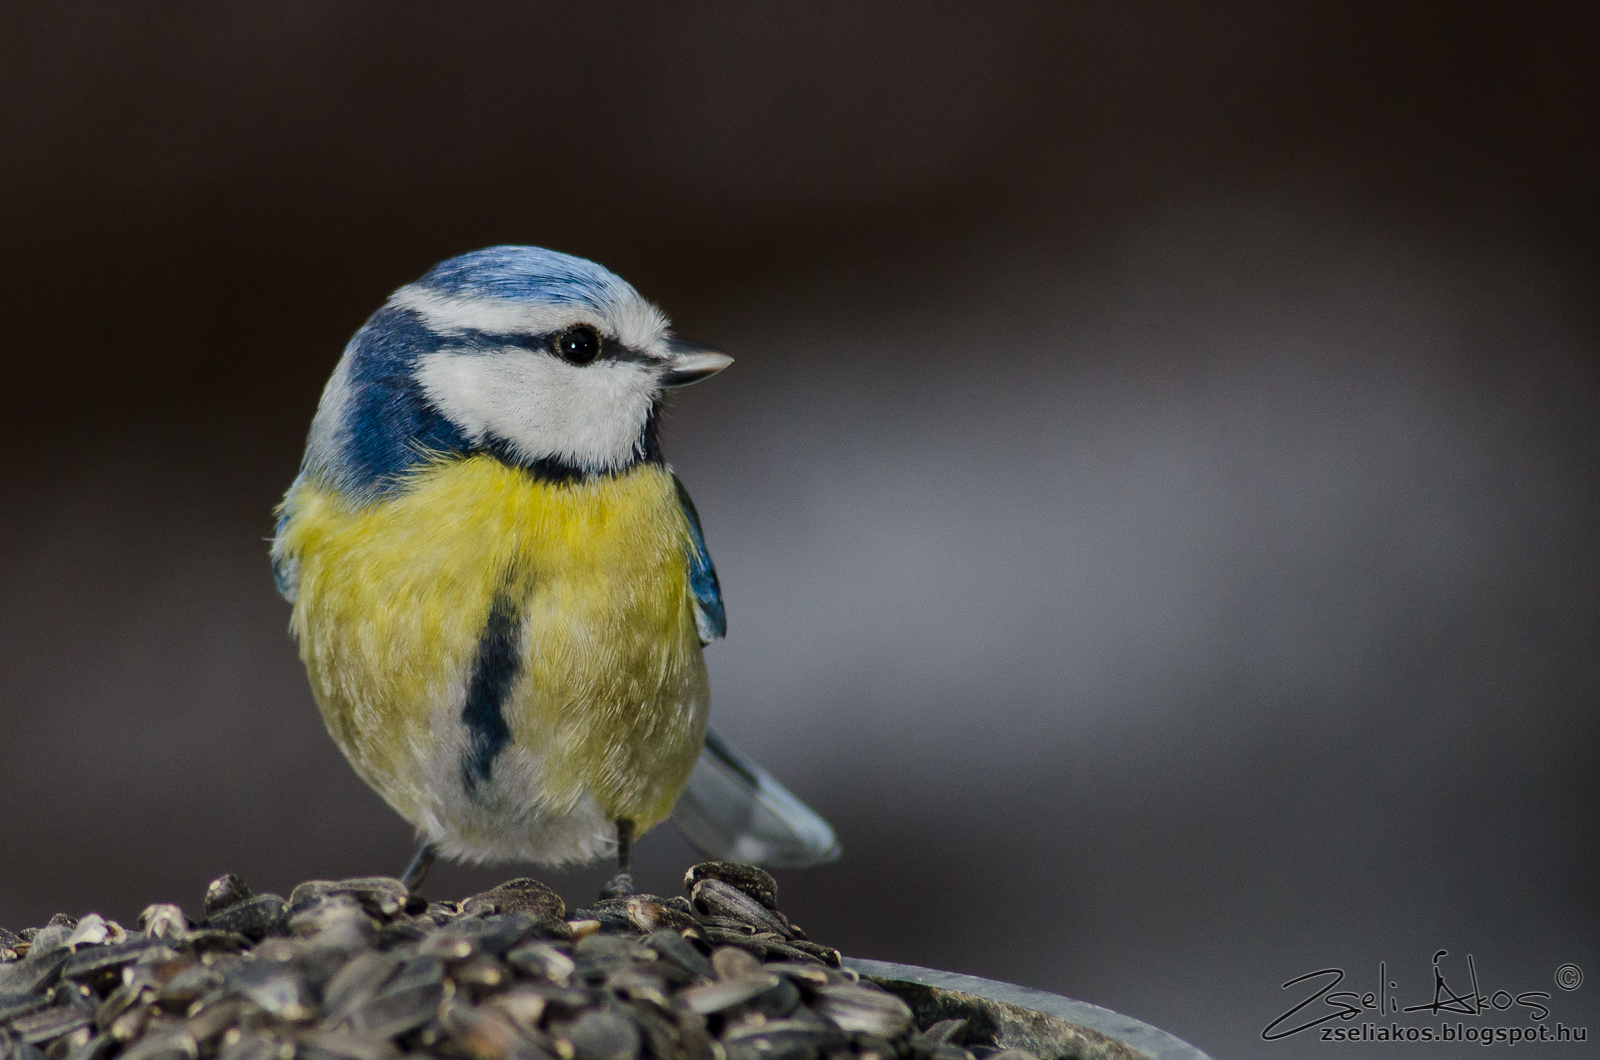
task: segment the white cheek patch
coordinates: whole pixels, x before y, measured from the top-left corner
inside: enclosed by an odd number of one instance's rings
[[[443,350],[422,356],[415,374],[428,400],[477,444],[491,435],[510,445],[518,457],[527,461],[552,459],[595,472],[623,467],[633,459],[651,407],[656,382],[649,368],[638,363],[607,361],[581,367],[567,364],[545,353],[520,348],[484,353]]]

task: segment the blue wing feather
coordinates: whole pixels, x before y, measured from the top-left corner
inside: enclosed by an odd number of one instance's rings
[[[707,643],[726,635],[726,617],[717,574],[707,549],[698,515],[692,500],[684,487],[674,474],[673,479],[681,507],[688,521],[691,532],[692,549],[688,557],[690,586],[695,598],[697,624],[702,642]]]

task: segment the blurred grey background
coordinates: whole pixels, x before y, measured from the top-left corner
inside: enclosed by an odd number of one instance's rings
[[[388,292],[444,257],[493,242],[531,242],[599,259],[665,306],[684,335],[725,346],[737,367],[676,402],[665,445],[696,498],[726,591],[732,635],[710,650],[715,722],[834,820],[847,851],[839,865],[780,877],[784,907],[815,936],[852,954],[938,966],[1063,992],[1139,1016],[1224,1057],[1303,1055],[1316,1032],[1268,1043],[1260,1031],[1298,998],[1282,982],[1327,966],[1374,990],[1382,960],[1408,1000],[1428,1000],[1434,950],[1473,955],[1485,987],[1552,993],[1550,1023],[1600,1025],[1600,358],[1600,40],[1592,5],[1303,3],[642,5],[370,2],[58,3],[0,14],[0,281],[7,430],[0,540],[0,926],[93,909],[128,920],[156,898],[197,909],[205,881],[227,870],[279,892],[304,878],[399,872],[412,848],[407,828],[350,773],[321,728],[267,571],[271,508],[293,476],[318,392],[347,338]],[[693,853],[665,827],[641,844],[644,884],[672,894]],[[525,870],[441,868],[430,890],[458,897]],[[541,875],[575,901],[592,896],[604,869]],[[1550,980],[1569,961],[1592,981],[1568,994]]]

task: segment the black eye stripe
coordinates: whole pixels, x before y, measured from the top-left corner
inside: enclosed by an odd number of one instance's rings
[[[463,336],[467,341],[459,345],[451,343],[450,348],[468,352],[476,350],[486,352],[498,348],[517,346],[559,357],[555,347],[556,339],[568,329],[561,331],[534,334],[521,334],[472,331]],[[601,335],[600,353],[593,363],[603,360],[631,363],[658,364],[660,360],[624,344],[617,338]]]
[[[599,354],[588,363],[595,363],[602,360],[638,363],[653,363],[656,359],[625,345],[617,338],[601,336]],[[557,332],[542,336],[530,337],[526,344],[533,348],[543,348],[567,361],[557,347],[561,337],[566,332]]]

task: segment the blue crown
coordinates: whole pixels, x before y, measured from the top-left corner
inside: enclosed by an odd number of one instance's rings
[[[543,303],[582,303],[597,309],[635,295],[634,289],[618,276],[592,261],[538,247],[503,245],[470,252],[439,263],[418,281],[416,286],[447,296],[474,296]]]

